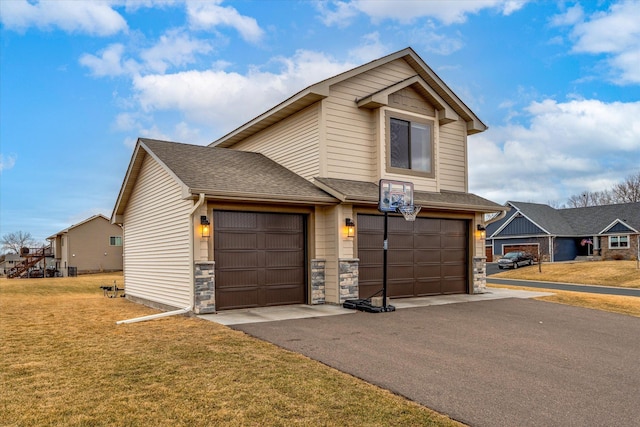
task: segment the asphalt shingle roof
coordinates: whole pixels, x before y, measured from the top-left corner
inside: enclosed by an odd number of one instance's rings
[[[505,210],[504,206],[498,204],[471,193],[453,192],[445,191],[438,193],[415,191],[414,196],[414,204],[423,206],[424,208],[431,207],[438,208],[467,209],[482,212],[493,212]],[[379,187],[377,183],[320,177],[318,177],[313,180],[340,200],[356,202],[370,202],[377,203],[379,198]]]
[[[552,235],[563,236],[580,236],[600,234],[617,220],[622,221],[640,232],[640,202],[577,208],[555,209],[547,205],[541,204],[510,201],[506,203],[512,206]]]
[[[225,196],[249,194],[267,199],[288,199],[328,203],[337,203],[337,200],[308,181],[286,168],[261,154],[230,149],[201,146],[147,139],[140,139],[141,143],[163,163],[194,193],[203,192],[210,196],[214,195]]]

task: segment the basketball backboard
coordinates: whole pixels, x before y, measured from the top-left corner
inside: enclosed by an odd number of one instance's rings
[[[380,179],[379,184],[379,200],[378,209],[382,212],[397,212],[398,207],[406,205],[413,205],[413,183],[400,181]]]

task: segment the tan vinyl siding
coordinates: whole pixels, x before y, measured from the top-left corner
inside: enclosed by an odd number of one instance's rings
[[[319,115],[320,103],[317,103],[251,137],[231,147],[235,149],[261,153],[306,179],[310,180],[319,175]]]
[[[339,299],[338,283],[337,279],[338,275],[338,265],[337,261],[338,257],[337,249],[338,247],[337,234],[335,226],[337,210],[334,206],[327,208],[317,208],[315,217],[316,219],[315,229],[316,233],[315,239],[316,251],[316,258],[323,259],[326,261],[325,266],[325,298],[328,303],[338,303]]]
[[[440,190],[462,191],[461,192],[467,191],[467,186],[466,177],[467,173],[466,144],[466,122],[459,120],[439,127],[439,168]]]
[[[157,162],[147,155],[144,160],[135,188],[132,193],[124,217],[124,245],[125,255],[124,276],[127,295],[144,299],[175,307],[183,308],[191,305],[191,268],[189,249],[190,227],[190,212],[193,202],[182,200],[181,187]]]
[[[97,218],[69,229],[66,237],[68,256],[68,266],[77,268],[77,272],[81,274],[84,273],[122,270],[122,246],[110,246],[110,236],[118,237],[122,237],[122,230],[119,226],[111,224],[107,219],[98,216]]]
[[[361,74],[332,86],[330,92],[331,96],[324,102],[327,108],[325,125],[326,130],[327,176],[333,178],[359,180],[372,182],[378,179],[377,167],[375,115],[371,110],[358,108],[354,100],[371,94],[416,74],[414,70],[403,60],[397,60],[382,66]]]

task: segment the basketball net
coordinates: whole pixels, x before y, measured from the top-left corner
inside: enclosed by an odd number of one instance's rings
[[[407,221],[415,221],[417,215],[420,211],[421,210],[421,206],[417,205],[402,205],[397,208],[397,211],[402,214]]]

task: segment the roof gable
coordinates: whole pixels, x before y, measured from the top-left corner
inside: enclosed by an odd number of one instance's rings
[[[517,202],[510,201],[506,203],[512,207],[520,214],[549,234],[557,236],[574,236],[578,237],[610,233],[638,233],[640,229],[640,202],[621,204],[596,206],[579,208],[555,209],[547,205],[531,203]],[[489,237],[498,237],[516,217],[515,213],[507,218],[488,226]]]
[[[139,171],[138,165],[146,155],[150,155],[167,170],[182,187],[185,198],[193,198],[202,193],[210,199],[274,202],[281,201],[297,204],[334,204],[338,201],[305,179],[259,153],[140,138],[138,142],[117,201],[114,210],[112,220],[117,221],[115,217],[123,213],[136,181]]]
[[[399,59],[403,60],[415,70],[416,74],[407,85],[416,85],[423,95],[433,103],[440,106],[439,110],[439,119],[447,123],[459,116],[467,123],[467,133],[472,134],[484,131],[487,127],[416,53],[412,48],[409,47],[334,76],[306,88],[281,103],[213,142],[208,146],[223,147],[229,147],[238,142],[329,96],[329,90],[330,86],[344,81],[355,76]],[[365,101],[364,104],[375,103],[379,99],[384,99],[392,91],[397,91],[403,87],[392,89],[394,85],[386,90],[386,95],[381,93],[375,101]]]
[[[109,222],[109,219],[105,216],[101,214],[96,214],[76,224],[74,224],[65,229],[58,232],[48,237],[47,236],[47,240],[54,239],[58,236],[65,234],[66,234],[71,230],[81,226],[97,219],[101,219],[105,221]]]

